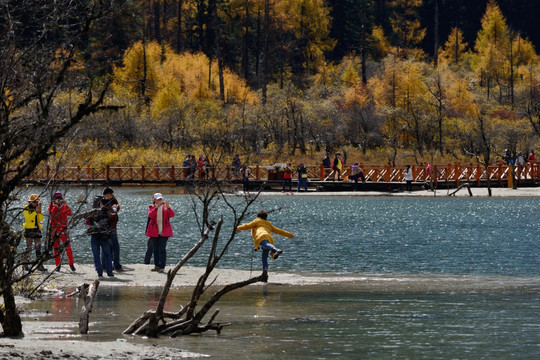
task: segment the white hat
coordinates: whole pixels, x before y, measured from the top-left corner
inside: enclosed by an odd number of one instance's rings
[[[154,194],[154,198],[155,200],[159,199],[163,199],[163,197],[161,193],[156,193]]]

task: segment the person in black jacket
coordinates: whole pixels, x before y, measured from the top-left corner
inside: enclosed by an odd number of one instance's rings
[[[123,272],[124,270],[120,262],[120,248],[117,231],[118,213],[121,207],[117,199],[114,195],[113,191],[110,187],[106,187],[103,191],[103,196],[102,203],[108,208],[109,220],[111,230],[110,245],[114,271]],[[104,260],[103,255],[101,260]]]
[[[99,197],[94,202],[94,210],[91,215],[87,220],[88,225],[90,226],[87,232],[91,237],[91,245],[94,261],[95,268],[99,277],[103,276],[104,267],[107,274],[110,278],[114,276],[113,271],[110,242],[112,230],[110,226],[110,221],[109,208],[103,204],[103,198]],[[104,261],[101,260],[101,253],[103,253]]]

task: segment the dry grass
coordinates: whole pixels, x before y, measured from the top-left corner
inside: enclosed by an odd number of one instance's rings
[[[199,154],[207,154],[213,163],[230,164],[234,154],[209,154],[202,149],[177,149],[135,148],[125,145],[114,151],[103,151],[96,148],[91,144],[87,144],[83,150],[78,144],[78,151],[73,151],[71,156],[67,157],[68,161],[67,166],[75,166],[79,165],[99,167],[110,166],[182,166],[186,154],[194,154],[197,158]],[[251,165],[271,165],[277,163],[285,163],[290,162],[295,165],[301,162],[307,165],[313,165],[320,164],[326,153],[325,151],[308,150],[304,155],[298,152],[291,156],[291,151],[287,149],[280,151],[270,148],[257,154],[249,153],[239,153],[241,160]],[[363,154],[360,149],[349,146],[338,150],[345,158],[347,165],[351,165],[355,162],[382,165],[391,163],[392,151],[387,149],[371,150]],[[415,157],[412,151],[398,153],[395,161],[396,165],[417,164],[424,164],[428,162],[435,164],[445,164],[458,162],[465,163],[476,163],[475,159],[469,158],[458,159],[448,156],[444,157],[427,155],[420,157]],[[332,152],[329,157],[333,159],[334,153]]]

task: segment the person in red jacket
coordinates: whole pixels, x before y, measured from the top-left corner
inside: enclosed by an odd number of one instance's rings
[[[72,215],[72,210],[68,205],[60,192],[56,192],[53,196],[53,201],[49,204],[48,209],[50,225],[50,238],[53,243],[54,257],[56,268],[59,271],[61,267],[61,261],[59,248],[60,246],[60,241],[62,241],[68,259],[68,263],[72,271],[75,271],[72,248],[69,242],[68,221],[68,217]]]
[[[169,201],[163,201],[163,197],[161,193],[155,193],[154,196],[153,204],[148,211],[148,215],[149,221],[146,232],[146,236],[150,237],[152,242],[154,253],[154,262],[155,266],[151,271],[163,272],[166,264],[166,251],[167,241],[169,237],[173,236],[172,226],[169,219],[175,216],[174,211],[170,205]]]

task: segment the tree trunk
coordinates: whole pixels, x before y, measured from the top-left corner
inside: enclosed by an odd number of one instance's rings
[[[435,0],[434,3],[434,41],[433,60],[436,67],[438,63],[439,36],[439,0]]]
[[[143,48],[143,76],[141,80],[140,79],[141,87],[141,95],[146,105],[150,105],[150,100],[146,93],[147,81],[147,72],[148,68],[146,50],[146,43],[143,38],[142,46]]]
[[[249,81],[249,58],[248,54],[249,44],[248,45],[249,39],[249,0],[245,0],[244,5],[245,9],[244,22],[244,31],[242,45],[242,56],[241,65],[244,78],[247,81]]]
[[[510,102],[513,109],[514,106],[514,61],[513,46],[512,41],[514,36],[510,36],[510,59],[509,63],[510,67],[509,81],[510,91]]]
[[[176,50],[179,54],[183,51],[184,47],[184,40],[182,26],[182,14],[183,0],[178,0],[177,3],[177,33],[176,46]]]
[[[219,92],[221,101],[225,103],[224,85],[223,66],[221,57],[221,53],[219,41],[220,34],[219,29],[219,21],[217,8],[217,4],[214,4],[214,14],[213,18],[215,35],[215,49],[218,67]]]
[[[269,43],[269,36],[270,14],[270,7],[269,0],[266,0],[265,3],[264,26],[265,27],[264,40],[264,51],[263,64],[262,87],[262,103],[265,104],[267,99],[267,86],[269,67],[268,69]]]
[[[96,296],[98,288],[100,283],[99,280],[95,280],[88,290],[85,283],[82,287],[82,291],[84,291],[84,297],[85,303],[82,308],[81,313],[79,325],[79,330],[81,334],[87,334],[88,332],[89,318],[89,314],[92,310],[95,296]]]
[[[7,337],[17,337],[23,335],[22,328],[22,324],[20,316],[17,310],[14,293],[11,285],[9,280],[7,284],[3,284],[2,291],[3,296],[4,300],[4,311],[1,324],[3,329],[3,335]]]
[[[154,36],[155,40],[159,43],[161,43],[162,39],[160,29],[160,4],[159,0],[154,0],[153,5],[154,25]]]
[[[260,9],[257,14],[257,20],[256,37],[255,58],[255,75],[256,79],[258,79],[260,72],[259,68],[260,66],[260,62],[261,32],[261,16]]]
[[[360,36],[361,46],[360,50],[361,60],[361,69],[362,83],[367,86],[367,71],[366,67],[367,53],[367,39],[368,35],[366,29],[367,31],[367,16],[366,1],[362,1],[361,16],[361,32]]]

